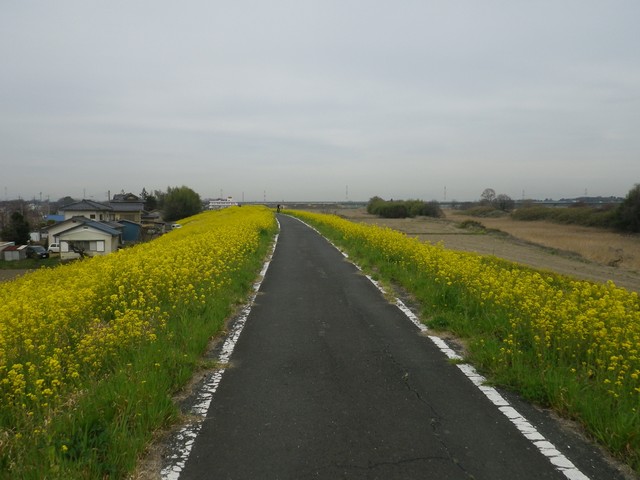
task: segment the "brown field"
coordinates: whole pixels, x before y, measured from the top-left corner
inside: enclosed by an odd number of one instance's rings
[[[623,235],[604,230],[578,226],[560,225],[548,222],[527,222],[513,220],[509,217],[495,218],[468,217],[446,210],[446,217],[442,219],[423,217],[411,219],[383,219],[367,214],[365,209],[341,209],[330,212],[352,221],[380,225],[398,230],[424,241],[435,243],[441,242],[446,248],[492,255],[540,269],[553,271],[578,278],[598,282],[612,281],[617,285],[640,293],[640,236]],[[482,231],[460,228],[459,224],[465,220],[480,222],[489,231]]]

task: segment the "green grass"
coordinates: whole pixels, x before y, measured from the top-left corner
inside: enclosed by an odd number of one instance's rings
[[[12,261],[0,260],[0,269],[12,270],[19,269],[34,269],[51,267],[55,267],[61,263],[59,255],[55,255],[45,259],[32,259],[30,258]]]

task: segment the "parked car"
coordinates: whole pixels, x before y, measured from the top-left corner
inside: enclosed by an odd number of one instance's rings
[[[173,223],[171,226],[172,231],[174,229],[178,229],[182,227],[182,225],[178,223]]]
[[[60,253],[60,244],[58,243],[53,243],[51,244],[50,244],[47,250],[51,253]]]
[[[26,247],[26,256],[29,258],[40,259],[49,257],[49,252],[39,245],[31,245]]]

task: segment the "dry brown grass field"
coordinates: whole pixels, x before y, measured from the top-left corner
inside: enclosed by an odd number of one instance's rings
[[[453,211],[445,211],[445,218],[438,219],[423,217],[408,219],[384,219],[368,214],[365,209],[339,209],[331,212],[352,221],[384,226],[401,231],[424,241],[443,244],[446,248],[492,255],[540,269],[553,271],[578,278],[598,282],[612,281],[617,285],[640,293],[640,236],[623,235],[600,229],[543,222],[528,222],[513,220],[509,217],[495,218],[468,217]],[[459,227],[464,220],[479,222],[488,230],[475,230]]]

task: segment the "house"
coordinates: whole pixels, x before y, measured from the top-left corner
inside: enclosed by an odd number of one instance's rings
[[[121,243],[125,227],[119,223],[113,222],[98,222],[83,216],[76,216],[47,228],[50,243],[60,243],[60,253],[61,259],[72,259],[80,256],[74,249],[83,251],[85,255],[93,256],[106,254],[116,250]]]
[[[139,224],[142,223],[142,218],[145,213],[144,208],[144,201],[137,196],[131,193],[123,193],[114,195],[112,200],[108,204],[111,208],[114,216],[113,220],[119,221],[122,220],[128,220]]]
[[[90,220],[88,217],[82,216],[75,216],[65,220],[45,228],[48,234],[49,243],[60,243],[59,234],[69,229],[85,223]]]
[[[113,209],[110,205],[106,205],[102,203],[84,199],[78,202],[71,203],[58,209],[64,214],[64,219],[67,220],[80,215],[92,220],[103,221],[111,221],[116,219]]]
[[[105,255],[116,251],[121,243],[121,231],[114,228],[102,222],[98,222],[90,220],[77,221],[75,225],[57,234],[60,245],[60,259],[65,260],[79,258],[81,253],[88,256]]]

